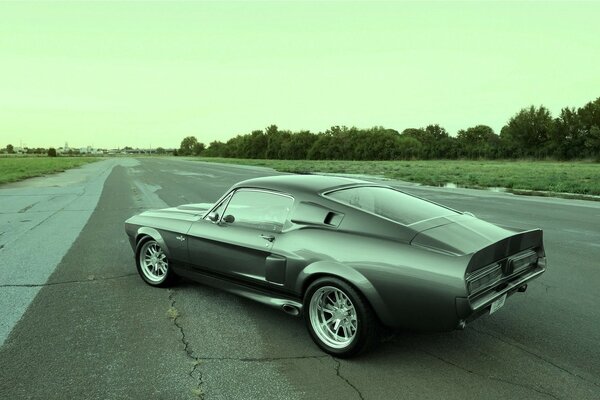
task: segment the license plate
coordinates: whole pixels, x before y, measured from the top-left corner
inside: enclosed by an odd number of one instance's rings
[[[507,296],[506,292],[505,294],[496,300],[491,304],[490,313],[491,314],[495,312],[503,306],[505,302]]]

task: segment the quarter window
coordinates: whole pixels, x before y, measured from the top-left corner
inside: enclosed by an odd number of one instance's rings
[[[234,217],[234,221],[232,225],[244,226],[263,230],[279,232],[281,231],[293,204],[293,199],[289,196],[253,190],[241,190],[236,191],[228,204],[223,216],[226,217],[230,215]]]
[[[382,187],[353,187],[355,188],[343,189],[328,193],[326,195],[338,201],[377,215],[403,224],[408,225],[428,219],[457,214],[452,210],[436,204],[407,194],[390,188]]]

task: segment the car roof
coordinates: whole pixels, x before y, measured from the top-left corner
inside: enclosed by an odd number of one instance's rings
[[[240,182],[233,187],[238,188],[259,188],[294,194],[292,193],[301,192],[314,194],[347,186],[367,185],[380,186],[374,183],[357,179],[336,176],[314,175],[304,175],[291,174],[287,175],[283,175],[255,178]]]

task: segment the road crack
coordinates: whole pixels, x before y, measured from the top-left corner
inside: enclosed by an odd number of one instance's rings
[[[39,203],[41,201],[38,201],[25,207],[19,210],[18,213],[24,213],[26,212],[33,207]]]
[[[180,338],[185,354],[192,362],[192,367],[188,373],[189,377],[193,379],[197,379],[197,386],[191,392],[201,399],[205,399],[203,375],[199,368],[203,361],[228,361],[251,362],[270,362],[290,360],[313,359],[320,359],[329,358],[334,360],[336,376],[356,392],[360,400],[365,400],[359,389],[347,378],[341,374],[341,362],[334,357],[327,355],[294,356],[276,357],[200,357],[195,355],[188,340],[183,326],[179,320],[181,315],[176,307],[175,291],[169,288],[169,297],[170,307],[167,312],[167,315],[179,331],[181,336]]]
[[[295,356],[273,357],[195,357],[200,361],[229,361],[252,362],[272,362],[290,360],[316,359],[330,358],[326,355],[322,355],[320,356]]]
[[[557,400],[561,400],[560,398],[553,394],[528,385],[522,384],[504,379],[499,378],[492,376],[481,374],[475,371],[469,369],[451,361],[441,357],[433,353],[426,351],[421,348],[420,351],[449,365],[468,373],[487,379],[497,381],[530,390],[549,397]]]
[[[22,287],[26,288],[41,287],[55,286],[73,284],[91,283],[92,282],[114,280],[124,278],[132,276],[137,275],[137,273],[129,273],[129,274],[107,277],[102,277],[98,278],[92,275],[90,275],[87,279],[81,280],[76,280],[53,282],[49,282],[41,284],[4,284],[0,285],[0,288],[11,287]]]
[[[358,388],[352,383],[351,383],[349,379],[343,376],[340,371],[341,367],[341,363],[340,360],[332,356],[328,356],[335,362],[335,369],[337,377],[341,379],[356,392],[359,397],[359,399],[364,400],[364,398],[362,394]]]
[[[170,307],[167,313],[173,323],[179,330],[181,335],[181,339],[186,355],[192,362],[192,367],[188,374],[190,378],[195,379],[194,374],[197,374],[197,385],[191,392],[200,399],[204,399],[205,395],[203,389],[203,374],[198,368],[203,359],[195,356],[193,351],[190,347],[190,343],[186,336],[183,326],[178,320],[181,316],[176,307],[175,291],[169,288],[169,294],[168,298],[170,302]]]
[[[514,343],[509,342],[501,337],[488,332],[482,331],[475,328],[470,328],[480,334],[486,335],[502,342],[521,351],[533,356],[538,359],[575,378],[579,379],[585,382],[593,385],[600,388],[600,384],[589,380],[582,376],[572,372],[561,366],[526,348]]]
[[[548,293],[551,289],[555,289],[558,287],[550,285],[549,285],[542,282],[536,281],[537,284],[540,285],[545,288],[545,292]]]

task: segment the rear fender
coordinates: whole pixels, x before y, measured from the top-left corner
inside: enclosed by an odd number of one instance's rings
[[[335,277],[348,282],[358,289],[367,300],[379,318],[384,323],[391,320],[391,314],[378,292],[367,278],[355,269],[341,263],[330,261],[318,261],[307,266],[299,273],[295,285],[295,292],[304,295],[309,283],[321,276],[328,276]]]

